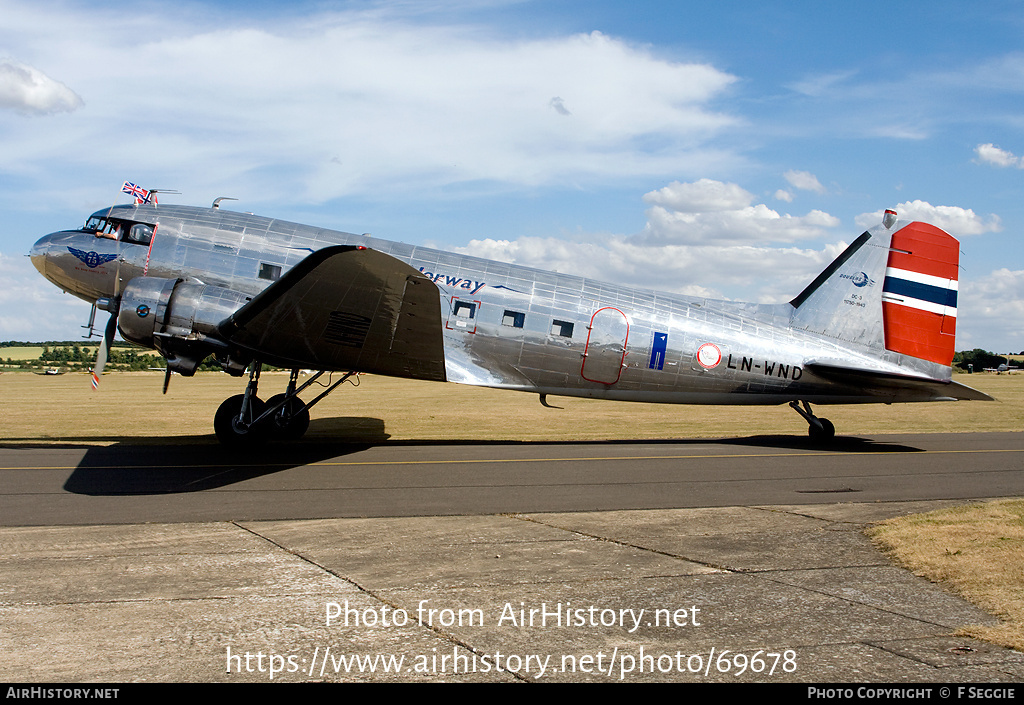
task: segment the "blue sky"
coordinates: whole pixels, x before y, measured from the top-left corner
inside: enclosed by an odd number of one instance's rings
[[[81,224],[89,213],[117,201],[122,180],[182,192],[164,201],[205,206],[218,196],[234,196],[241,210],[643,286],[731,299],[787,301],[886,208],[942,226],[962,242],[958,349],[1024,350],[1024,203],[1024,12],[1018,3],[622,2],[474,2],[140,3],[127,8],[99,2],[0,2],[0,339],[60,339],[78,336],[89,307],[45,283],[23,255],[40,234]]]

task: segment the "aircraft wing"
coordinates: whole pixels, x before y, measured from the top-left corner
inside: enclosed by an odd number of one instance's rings
[[[935,400],[960,400],[995,401],[991,396],[967,386],[956,382],[906,374],[899,374],[866,367],[860,367],[833,360],[813,360],[805,363],[804,367],[822,377],[836,382],[875,387],[884,390],[906,389],[932,393]]]
[[[439,289],[416,269],[384,253],[356,246],[334,246],[315,251],[220,324],[220,333],[233,344],[250,351],[261,360],[278,366],[367,372],[445,381],[445,373]]]

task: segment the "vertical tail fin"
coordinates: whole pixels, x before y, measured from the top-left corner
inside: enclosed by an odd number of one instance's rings
[[[927,367],[929,363],[949,367],[954,353],[959,250],[958,241],[937,227],[918,221],[904,226],[888,218],[886,223],[867,231],[856,240],[798,296],[790,302],[794,309],[791,322],[793,328],[820,334],[838,341],[867,346],[880,356],[888,352],[923,361],[913,365]]]

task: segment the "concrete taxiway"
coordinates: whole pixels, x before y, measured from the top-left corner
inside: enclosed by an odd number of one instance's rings
[[[993,622],[994,618],[889,562],[862,534],[869,522],[986,497],[1022,495],[1022,434],[853,438],[826,450],[789,438],[631,444],[391,445],[329,453],[325,448],[292,448],[290,462],[273,446],[258,460],[229,460],[211,445],[171,452],[164,447],[0,448],[3,522],[0,535],[0,626],[6,654],[0,673],[7,681],[602,681],[1019,682],[1024,680],[1024,655],[954,635],[962,625]]]

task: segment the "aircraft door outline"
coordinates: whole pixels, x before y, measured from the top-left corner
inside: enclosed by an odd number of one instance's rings
[[[593,314],[588,330],[587,342],[583,355],[583,363],[581,369],[581,377],[588,381],[611,385],[618,382],[624,366],[629,333],[629,320],[625,313],[614,307],[602,307]]]

